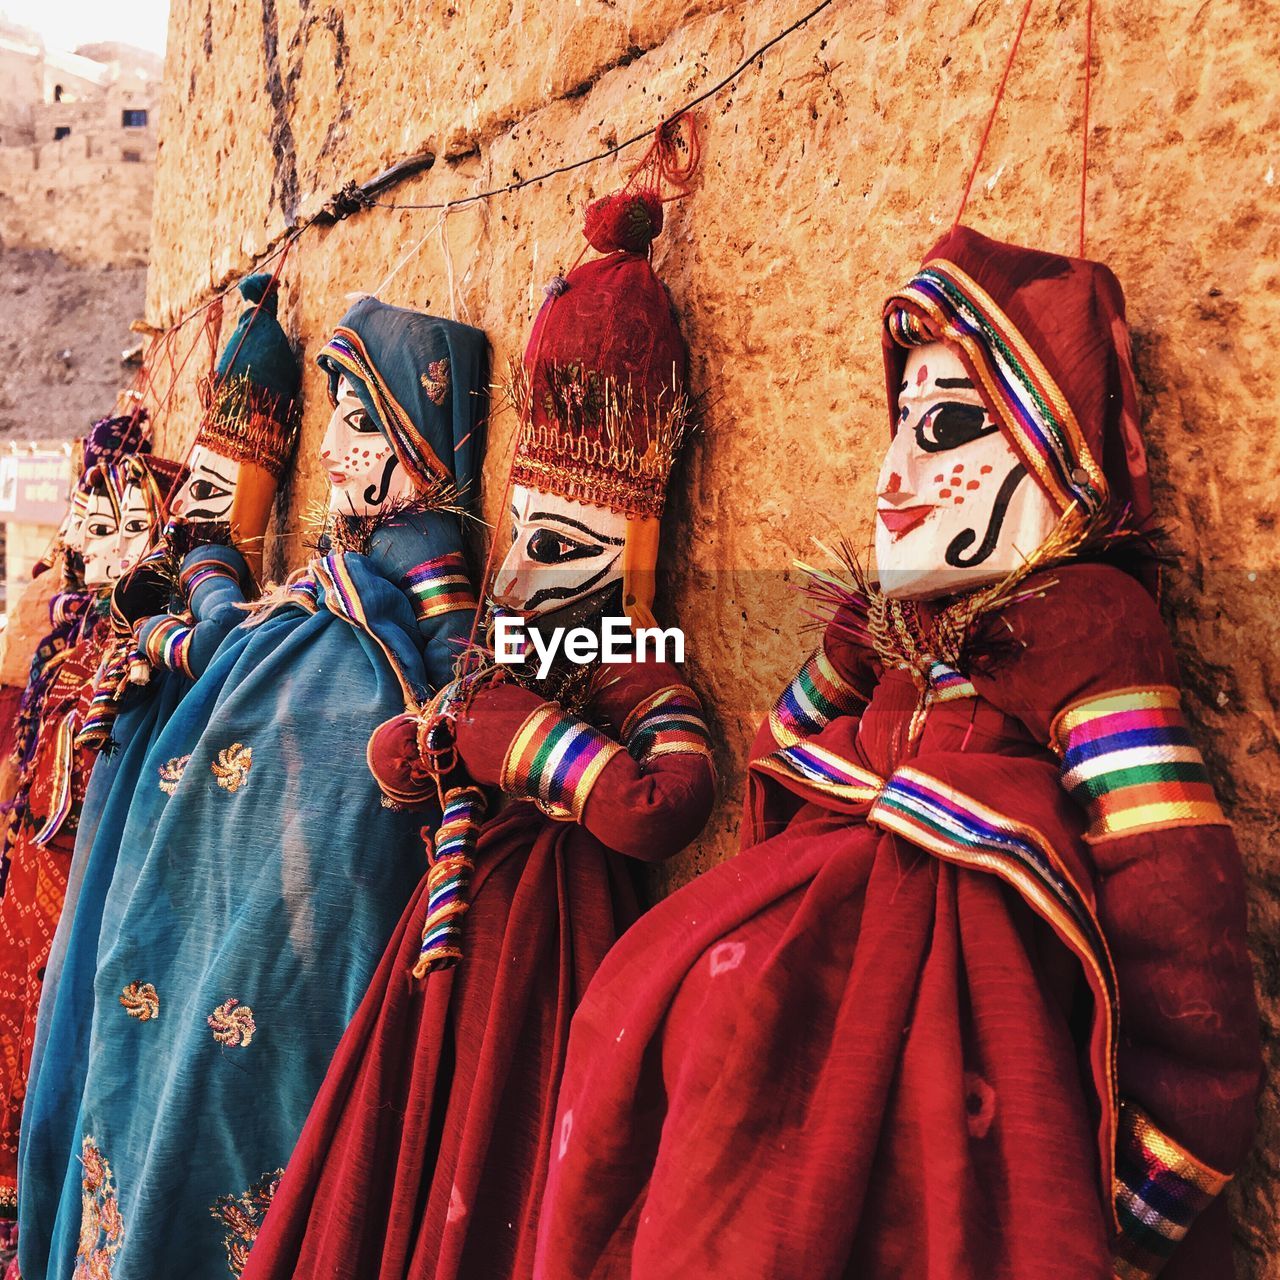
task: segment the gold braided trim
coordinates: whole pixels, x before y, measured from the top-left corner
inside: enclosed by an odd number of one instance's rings
[[[675,369],[669,395],[666,388],[655,404],[636,396],[630,383],[572,365],[545,369],[550,389],[540,406],[544,420],[534,423],[529,370],[521,363],[512,361],[505,391],[521,422],[521,433],[512,472],[513,482],[551,494],[611,509],[632,517],[660,517],[669,476],[688,429],[690,406],[687,394],[679,388]],[[637,436],[646,440],[643,449],[637,444]]]
[[[265,390],[245,376],[220,382],[206,381],[202,386],[201,393],[205,411],[195,442],[206,446],[221,456],[240,463],[258,465],[278,480],[292,453],[297,427],[296,405]]]

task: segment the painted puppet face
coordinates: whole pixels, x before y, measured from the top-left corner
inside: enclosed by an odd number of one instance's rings
[[[118,548],[119,544],[120,520],[103,484],[98,484],[89,495],[87,511],[85,515],[82,548],[85,587],[92,589],[108,585],[120,576]]]
[[[622,581],[622,549],[626,530],[626,516],[610,510],[516,485],[512,491],[513,543],[494,579],[494,599],[502,608],[531,617],[570,608]]]
[[[378,428],[346,378],[339,380],[337,401],[322,443],[320,457],[330,479],[330,510],[337,515],[371,515],[388,503],[408,499],[413,493],[412,483],[399,463],[391,446]]]
[[[240,463],[223,457],[205,445],[195,444],[188,458],[189,475],[170,505],[171,513],[191,523],[229,523],[240,471]]]
[[[74,490],[69,507],[59,533],[59,539],[66,548],[79,553],[83,550],[85,519],[90,497],[77,485]]]
[[[135,565],[148,548],[151,530],[151,513],[146,502],[143,489],[134,482],[126,488],[122,496],[120,526],[117,550],[118,554],[118,571],[121,576]]]
[[[882,587],[891,598],[916,599],[959,593],[1003,578],[1037,548],[1057,523],[1058,515],[984,405],[957,353],[944,343],[932,343],[909,350],[899,394],[899,413],[895,435],[880,472],[875,537],[876,558]]]

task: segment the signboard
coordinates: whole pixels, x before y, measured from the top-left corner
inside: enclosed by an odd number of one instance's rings
[[[56,526],[60,524],[66,511],[71,478],[71,460],[62,450],[0,456],[0,521]]]

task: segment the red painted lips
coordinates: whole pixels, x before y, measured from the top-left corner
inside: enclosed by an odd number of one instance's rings
[[[935,509],[933,505],[918,505],[898,508],[886,507],[879,507],[876,513],[895,540],[917,526]]]

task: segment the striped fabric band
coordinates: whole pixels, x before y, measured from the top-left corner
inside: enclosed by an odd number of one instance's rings
[[[399,585],[411,599],[417,619],[421,622],[451,612],[476,609],[476,602],[466,570],[464,558],[460,553],[450,552],[434,558],[415,567],[402,577]]]
[[[805,790],[815,790],[826,796],[855,803],[868,803],[874,800],[881,790],[882,780],[877,774],[813,743],[796,743],[751,762],[750,769],[770,775],[788,784],[800,784]]]
[[[505,792],[519,798],[535,800],[551,816],[580,821],[592,787],[604,768],[623,747],[585,722],[569,717],[554,703],[539,708],[529,716],[514,737],[504,760],[500,785]]]
[[[1125,690],[1079,702],[1060,714],[1052,729],[1052,742],[1062,757],[1062,784],[1086,811],[1090,823],[1085,837],[1091,839],[1191,825],[1223,824],[1227,821],[1218,804],[1201,758],[1182,718],[1178,690],[1168,686]]]
[[[628,751],[636,760],[643,763],[668,754],[696,754],[710,759],[710,739],[701,703],[693,690],[686,685],[677,684],[662,688],[640,702],[628,715],[622,725],[620,736]]]
[[[1112,1270],[1117,1280],[1149,1280],[1159,1274],[1199,1213],[1223,1190],[1230,1178],[1201,1163],[1156,1127],[1140,1109],[1126,1102],[1123,1107],[1117,1146],[1114,1192],[1120,1232]]]
[[[174,617],[165,617],[152,626],[142,643],[142,654],[152,666],[182,673],[189,676],[193,674],[189,664],[190,647],[193,639],[193,628],[181,619]]]
[[[885,303],[885,325],[893,341],[906,346],[929,340],[948,340],[961,347],[1027,465],[1063,512],[1076,501],[1087,511],[1099,510],[1107,499],[1107,487],[1099,465],[1089,451],[1069,403],[1034,351],[992,298],[960,268],[942,259],[931,262]]]
[[[976,689],[969,679],[954,668],[943,662],[935,660],[929,667],[927,675],[930,691],[930,701],[935,704],[960,699],[977,697]]]
[[[858,713],[865,705],[867,699],[839,675],[821,647],[812,654],[776,701],[769,714],[770,731],[781,746],[791,746],[819,732],[837,717]]]
[[[49,813],[32,838],[36,845],[45,846],[56,836],[71,815],[73,807],[73,775],[75,763],[74,740],[74,711],[67,713],[55,727],[54,756],[52,763],[50,792],[53,798]]]
[[[396,656],[371,623],[365,606],[355,582],[346,566],[343,553],[334,553],[312,561],[312,569],[316,586],[324,592],[324,603],[328,611],[357,627],[372,639],[382,651],[401,687],[407,709],[417,706],[419,694],[403,670]],[[300,602],[305,598],[305,592],[299,589],[303,582],[299,578],[291,589],[298,591]]]
[[[358,379],[375,403],[379,422],[405,470],[421,489],[434,480],[452,480],[452,474],[423,438],[406,411],[377,372],[358,335],[348,328],[340,326],[316,358],[323,367],[330,362]]]
[[[413,971],[415,977],[421,978],[434,971],[452,967],[461,961],[463,918],[469,906],[468,894],[474,866],[475,849],[486,812],[486,802],[479,787],[454,789],[446,796],[442,820],[434,835],[431,865],[428,875],[428,905],[419,957]],[[430,836],[429,829],[424,828],[424,836]]]
[[[238,575],[230,566],[220,560],[209,559],[193,562],[184,567],[179,576],[180,587],[188,599],[201,586],[214,579],[223,578],[234,582],[238,580]]]

